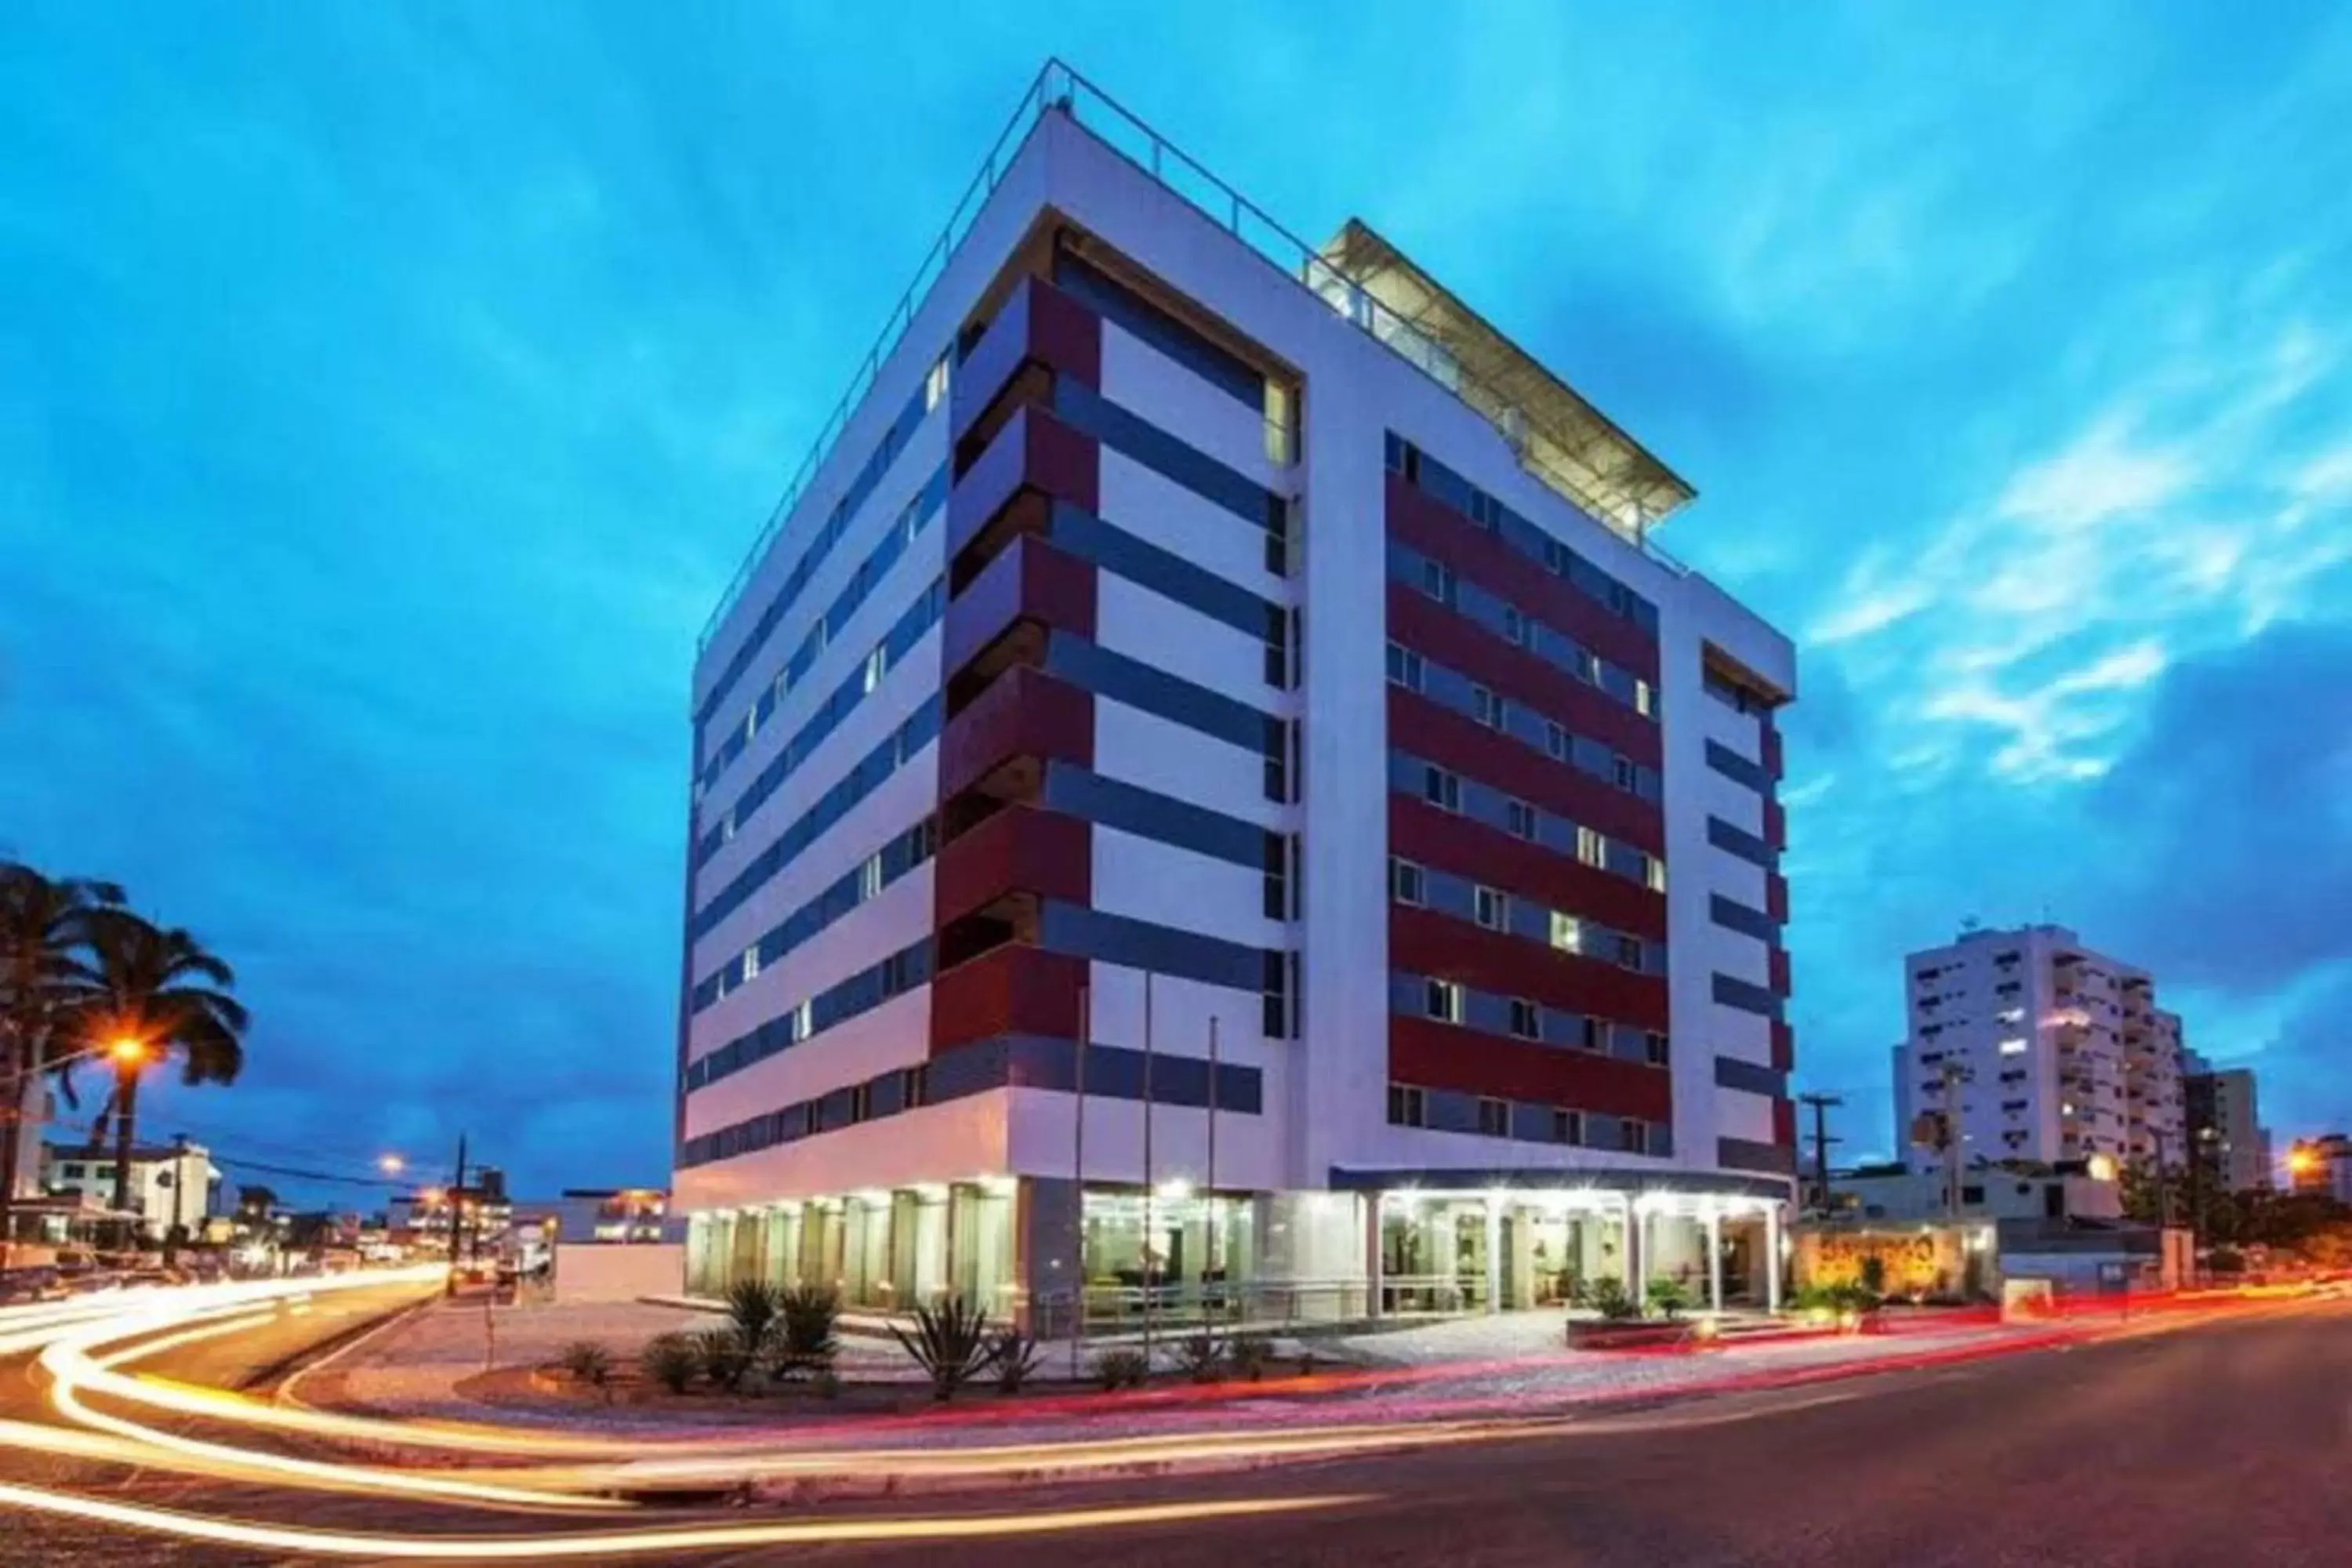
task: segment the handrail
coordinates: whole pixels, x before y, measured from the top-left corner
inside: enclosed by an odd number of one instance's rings
[[[1338,270],[1306,243],[1060,59],[1049,58],[1028,88],[899,299],[801,466],[759,532],[697,640],[698,657],[739,603],[758,565],[776,542],[890,353],[894,352],[1030,132],[1048,110],[1059,110],[1102,143],[1212,220],[1341,316],[1426,375],[1511,438],[1503,413],[1516,405],[1465,369],[1444,347]],[[1651,542],[1645,528],[1631,537],[1578,500],[1570,479],[1525,453],[1521,462],[1561,499],[1678,577],[1691,570]]]

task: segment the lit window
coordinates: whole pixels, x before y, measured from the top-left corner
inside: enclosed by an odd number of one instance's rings
[[[761,958],[758,947],[755,945],[745,950],[742,955],[742,979],[747,982],[757,977],[761,971]]]
[[[1654,689],[1646,679],[1636,678],[1634,681],[1634,705],[1638,712],[1645,716],[1655,716],[1655,701]]]
[[[1391,861],[1391,897],[1398,902],[1417,907],[1424,903],[1425,899],[1423,868],[1417,864],[1393,857]]]
[[[2021,1036],[2001,1039],[1998,1045],[1999,1055],[2012,1056],[2024,1054],[2028,1048],[2028,1040]]]
[[[1515,836],[1532,842],[1538,836],[1536,810],[1525,801],[1510,800],[1506,807],[1508,830]]]
[[[1659,858],[1644,855],[1642,858],[1642,879],[1651,890],[1661,893],[1666,892],[1666,876],[1664,862]]]
[[[813,999],[803,999],[790,1016],[792,1026],[792,1037],[796,1040],[806,1039],[813,1033]]]
[[[864,693],[870,694],[877,688],[887,669],[887,651],[886,646],[877,645],[869,654],[865,663],[862,684]]]
[[[1430,1018],[1456,1025],[1462,1021],[1464,993],[1458,983],[1432,979],[1425,983],[1424,1013]]]
[[[927,376],[924,387],[924,406],[927,413],[937,407],[947,393],[949,385],[950,366],[948,358],[944,355],[935,363]]]
[[[1580,826],[1577,830],[1577,858],[1585,864],[1595,867],[1605,867],[1607,841],[1601,835],[1591,829]]]
[[[1572,952],[1580,951],[1581,938],[1580,923],[1575,916],[1555,910],[1550,917],[1549,941],[1555,948]]]
[[[747,743],[756,736],[758,724],[756,704],[753,709],[746,713],[744,724],[744,739]]]
[[[883,867],[881,856],[877,853],[861,863],[858,873],[858,895],[860,901],[871,900],[880,892],[883,883]]]

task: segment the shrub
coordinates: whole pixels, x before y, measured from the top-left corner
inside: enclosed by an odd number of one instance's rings
[[[558,1363],[574,1381],[603,1390],[608,1390],[613,1372],[612,1357],[604,1346],[595,1342],[583,1340],[572,1342],[563,1349]]]
[[[890,1327],[893,1336],[930,1378],[936,1400],[950,1401],[957,1388],[985,1368],[992,1357],[994,1342],[985,1314],[960,1296],[951,1296],[935,1307],[917,1307],[913,1333],[894,1324]]]
[[[647,1342],[640,1354],[640,1365],[646,1376],[675,1394],[684,1394],[702,1366],[702,1357],[692,1339],[684,1333],[670,1332],[657,1335]]]
[[[1176,1353],[1178,1363],[1195,1384],[1215,1383],[1225,1368],[1227,1350],[1224,1342],[1210,1329],[1202,1328],[1177,1342]]]
[[[1584,1303],[1607,1321],[1625,1321],[1640,1315],[1640,1306],[1633,1300],[1622,1280],[1614,1277],[1602,1277],[1585,1283],[1582,1294]]]
[[[703,1373],[715,1386],[731,1392],[739,1387],[754,1357],[745,1346],[736,1327],[732,1323],[707,1329],[692,1336],[692,1343]]]
[[[837,1293],[829,1289],[800,1285],[782,1293],[777,1302],[780,1321],[778,1352],[772,1372],[777,1378],[830,1371],[839,1348],[836,1329],[839,1303]]]
[[[1267,1335],[1246,1333],[1231,1336],[1227,1345],[1227,1357],[1235,1375],[1255,1382],[1260,1381],[1266,1364],[1272,1358],[1272,1343]]]
[[[1038,1343],[1034,1338],[1022,1333],[1017,1327],[1008,1324],[992,1337],[989,1360],[993,1368],[1000,1392],[1015,1394],[1036,1367]]]
[[[742,1345],[754,1359],[768,1348],[778,1330],[782,1293],[775,1285],[764,1279],[748,1279],[736,1281],[730,1289],[727,1299],[728,1317]]]
[[[1092,1364],[1093,1374],[1099,1386],[1107,1393],[1126,1387],[1142,1387],[1149,1377],[1148,1358],[1139,1350],[1117,1349],[1103,1352],[1096,1357]]]
[[[1679,1279],[1662,1278],[1651,1280],[1646,1287],[1646,1296],[1649,1306],[1662,1317],[1671,1322],[1692,1305],[1692,1299],[1686,1287]]]

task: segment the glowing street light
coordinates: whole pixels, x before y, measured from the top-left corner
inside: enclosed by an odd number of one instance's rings
[[[387,1153],[381,1156],[377,1163],[379,1169],[387,1174],[397,1174],[405,1169],[405,1160],[398,1153]]]
[[[110,1042],[106,1049],[110,1058],[121,1066],[129,1067],[144,1062],[148,1055],[148,1047],[144,1041],[135,1037],[124,1036]]]

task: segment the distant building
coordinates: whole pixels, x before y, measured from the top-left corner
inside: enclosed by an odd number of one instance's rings
[[[1915,1127],[1923,1112],[1946,1112],[1958,1131],[1962,1162],[2026,1161],[2055,1165],[2104,1154],[2124,1162],[2182,1163],[2186,1156],[2179,1019],[2156,1006],[2154,981],[2147,972],[2090,950],[2067,927],[2042,924],[2010,930],[1965,931],[1950,945],[1911,953],[1905,965],[1909,1037],[1893,1048],[1897,1141],[1916,1168],[1938,1166],[1940,1155],[1915,1145]]]
[[[516,1199],[513,1205],[514,1223],[519,1226],[536,1221],[553,1226],[550,1242],[566,1245],[684,1242],[686,1230],[685,1219],[669,1215],[668,1194],[661,1189],[634,1188],[566,1188],[553,1199]]]
[[[2214,1068],[2200,1059],[2194,1059],[2183,1080],[2184,1110],[2189,1141],[2221,1190],[2235,1193],[2268,1189],[2272,1184],[2268,1134],[2259,1126],[2254,1073],[2249,1068]]]
[[[1899,1163],[1862,1167],[1832,1175],[1835,1205],[1829,1217],[1870,1223],[1941,1220],[2116,1219],[2123,1215],[2119,1181],[2093,1174],[2084,1163],[2025,1171],[1992,1166],[1968,1167],[1959,1173],[1958,1215],[1952,1215],[1945,1173],[1939,1170],[1912,1169]]]
[[[133,1145],[129,1157],[129,1209],[140,1215],[143,1233],[158,1241],[165,1238],[175,1224],[200,1232],[213,1209],[222,1176],[203,1145],[179,1142],[169,1145]],[[52,1194],[73,1197],[86,1205],[103,1207],[112,1205],[116,1163],[113,1152],[46,1144],[42,1146],[42,1187]]]
[[[2341,1133],[2329,1133],[2315,1139],[2298,1141],[2291,1150],[2288,1162],[2293,1191],[2298,1194],[2328,1195],[2342,1203],[2352,1204],[2352,1140]]]

